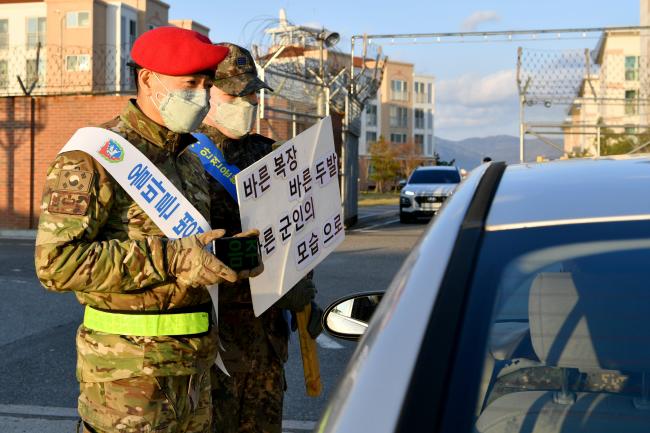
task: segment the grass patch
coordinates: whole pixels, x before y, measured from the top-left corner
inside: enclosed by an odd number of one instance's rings
[[[358,205],[361,206],[389,205],[399,205],[399,192],[389,192],[385,193],[369,192],[360,192],[359,196]]]

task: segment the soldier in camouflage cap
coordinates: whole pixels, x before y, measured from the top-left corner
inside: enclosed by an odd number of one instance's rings
[[[233,44],[223,43],[218,45],[229,48],[228,54],[215,73],[215,85],[225,93],[234,96],[244,96],[254,94],[258,91],[264,88],[272,91],[274,90],[258,77],[257,68],[253,58],[250,52],[244,48]]]
[[[258,318],[254,314],[248,280],[220,284],[219,315],[219,338],[225,349],[223,355],[230,377],[213,368],[212,383],[213,387],[214,431],[220,433],[281,433],[283,396],[286,386],[283,366],[288,356],[288,339],[290,331],[286,318],[288,311],[300,311],[313,300],[316,291],[310,275]],[[232,44],[221,44],[229,48],[229,55],[217,68],[214,85],[211,91],[211,109],[199,131],[207,136],[221,151],[227,163],[244,169],[272,151],[274,143],[271,139],[251,132],[258,102],[256,92],[263,88],[270,89],[258,76],[253,58],[247,50]],[[211,201],[211,225],[225,228],[229,234],[241,231],[239,211],[237,203],[217,180],[209,177]],[[319,308],[313,308],[310,332],[315,339],[320,331]]]
[[[86,307],[86,317],[77,334],[77,377],[80,383],[78,406],[84,432],[106,433],[167,432],[208,433],[211,425],[211,396],[210,367],[214,364],[218,346],[216,329],[208,323],[212,304],[206,285],[243,278],[204,250],[204,246],[224,234],[224,230],[214,230],[180,239],[168,239],[152,219],[92,155],[80,151],[69,151],[58,155],[47,171],[36,244],[35,265],[38,278],[49,291],[73,291],[79,302]],[[228,50],[224,48],[214,49],[209,40],[195,32],[181,29],[161,28],[146,33],[136,41],[131,56],[137,63],[137,98],[128,102],[121,115],[101,126],[122,136],[149,159],[205,218],[209,218],[209,194],[200,159],[186,149],[196,140],[188,132],[201,122],[209,107],[208,92],[216,66]],[[165,318],[182,325],[184,317],[197,318],[195,332],[178,334],[169,327],[145,336],[132,332],[111,332],[110,327],[124,329],[124,323],[161,323]],[[90,315],[108,317],[102,329],[86,320]]]

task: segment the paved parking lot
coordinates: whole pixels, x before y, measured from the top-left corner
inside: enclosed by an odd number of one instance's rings
[[[75,358],[74,335],[82,317],[82,310],[72,294],[51,293],[44,290],[35,278],[33,260],[33,240],[16,240],[0,239],[0,285],[2,292],[0,307],[0,349],[3,355],[0,359],[0,431],[4,433],[32,432],[53,433],[73,431],[77,391],[77,385],[74,375]],[[397,222],[397,210],[393,207],[378,206],[371,208],[360,208],[359,224],[349,231],[343,244],[316,269],[315,281],[319,291],[317,301],[324,307],[339,297],[353,292],[385,289],[399,268],[403,260],[425,228],[425,224],[401,225]],[[328,397],[340,378],[355,347],[354,343],[335,340],[323,334],[318,340],[324,393],[320,398],[310,398],[305,396],[298,340],[294,335],[290,344],[290,359],[286,367],[287,379],[289,388],[285,398],[284,431],[298,432],[311,430],[323,409]]]

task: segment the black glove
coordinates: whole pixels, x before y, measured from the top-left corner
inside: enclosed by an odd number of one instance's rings
[[[323,314],[323,310],[315,302],[311,301],[311,312],[307,326],[307,330],[310,335],[312,339],[316,339],[321,333],[323,329],[322,320]],[[296,331],[298,327],[297,325],[296,312],[292,310],[291,315],[291,322],[290,327],[292,332]]]
[[[322,320],[323,314],[323,310],[316,303],[312,301],[311,304],[311,312],[308,324],[307,329],[310,335],[314,340],[320,335],[323,330]]]
[[[279,308],[287,309],[293,311],[300,311],[314,299],[317,291],[312,280],[308,278],[305,278],[301,280],[273,305]]]

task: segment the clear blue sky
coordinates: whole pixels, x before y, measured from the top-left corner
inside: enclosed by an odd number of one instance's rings
[[[639,25],[639,0],[546,0],[542,1],[516,0],[487,1],[481,0],[418,0],[385,1],[341,0],[319,1],[295,0],[251,0],[228,2],[209,0],[166,0],[170,5],[170,19],[190,18],[210,27],[213,41],[229,41],[246,45],[259,36],[256,30],[263,19],[277,19],[279,8],[285,8],[289,20],[297,24],[320,25],[339,32],[344,37],[338,47],[341,51],[349,51],[349,36],[353,34],[443,32],[467,29],[482,30],[498,30]],[[512,72],[515,66],[517,45],[548,49],[593,48],[597,41],[589,39],[567,41],[562,39],[558,42],[433,45],[390,45],[388,40],[383,45],[384,51],[390,58],[414,63],[416,72],[437,76],[438,84],[436,123],[436,135],[456,139],[471,136],[482,136],[506,133],[515,135],[517,131],[517,105],[513,93]],[[481,102],[469,101],[466,89],[470,84],[476,92],[488,92],[480,98]]]

